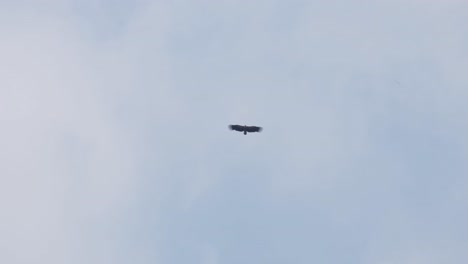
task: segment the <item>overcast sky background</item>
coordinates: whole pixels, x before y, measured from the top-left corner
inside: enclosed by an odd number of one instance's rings
[[[198,1],[22,0],[0,0],[0,263],[172,264],[309,263],[403,264],[460,263],[468,262],[468,73],[468,0],[299,1],[266,1],[202,0]],[[245,136],[227,130],[231,123],[263,125],[264,133]]]

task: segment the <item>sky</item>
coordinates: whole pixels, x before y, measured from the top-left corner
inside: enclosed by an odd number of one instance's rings
[[[0,263],[167,264],[312,263],[401,264],[466,263],[468,259],[468,139],[468,37],[466,0],[411,0],[291,1],[177,0],[169,1],[129,0],[0,0]],[[258,125],[265,129],[259,134],[244,135],[227,130],[229,124]]]

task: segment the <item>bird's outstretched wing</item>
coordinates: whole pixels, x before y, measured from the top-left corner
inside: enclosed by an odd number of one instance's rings
[[[244,127],[239,125],[229,125],[229,128],[232,130],[243,132],[244,131]]]
[[[262,127],[252,126],[248,126],[244,129],[248,132],[260,132],[262,131]]]

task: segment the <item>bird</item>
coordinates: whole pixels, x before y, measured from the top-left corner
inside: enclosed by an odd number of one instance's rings
[[[249,133],[256,132],[260,132],[262,131],[262,127],[254,126],[249,126],[243,125],[245,126],[237,125],[229,125],[229,128],[236,131],[243,132],[244,135],[247,135],[248,131]]]

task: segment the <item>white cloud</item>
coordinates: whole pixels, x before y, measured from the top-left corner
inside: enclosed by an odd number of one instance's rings
[[[441,10],[414,3],[403,11],[399,2],[369,3],[364,9],[361,5],[298,1],[286,6],[266,1],[242,5],[234,1],[191,3],[138,2],[135,6],[121,1],[111,12],[107,2],[56,1],[45,6],[5,3],[1,16],[0,69],[0,119],[2,123],[0,179],[1,263],[155,263],[175,263],[195,259],[208,263],[233,263],[237,260],[289,260],[296,255],[296,263],[309,263],[313,260],[330,260],[341,263],[349,253],[352,261],[412,263],[433,260],[456,263],[466,256],[457,246],[467,241],[456,236],[457,228],[466,233],[460,221],[448,228],[454,215],[466,220],[463,210],[467,183],[462,176],[467,169],[462,160],[467,156],[465,91],[466,37],[459,15],[449,16],[456,6],[447,5]],[[226,129],[229,122],[255,123],[265,126],[263,134],[248,136],[232,134]],[[447,217],[434,218],[440,212]]]
[[[2,134],[1,196],[2,210],[2,248],[1,261],[11,263],[78,263],[80,259],[87,260],[94,247],[100,257],[99,263],[116,263],[112,258],[113,252],[105,252],[105,243],[113,250],[111,241],[96,241],[96,224],[105,219],[118,219],[124,217],[124,213],[133,200],[136,189],[135,162],[125,129],[117,122],[112,113],[115,104],[104,97],[108,92],[112,95],[112,88],[102,87],[106,83],[97,77],[106,70],[97,68],[101,61],[97,49],[87,41],[73,19],[27,11],[16,11],[14,16],[4,13],[9,25],[2,28],[1,58],[0,68],[3,73],[0,83]],[[119,72],[113,74],[132,75],[132,72]]]

